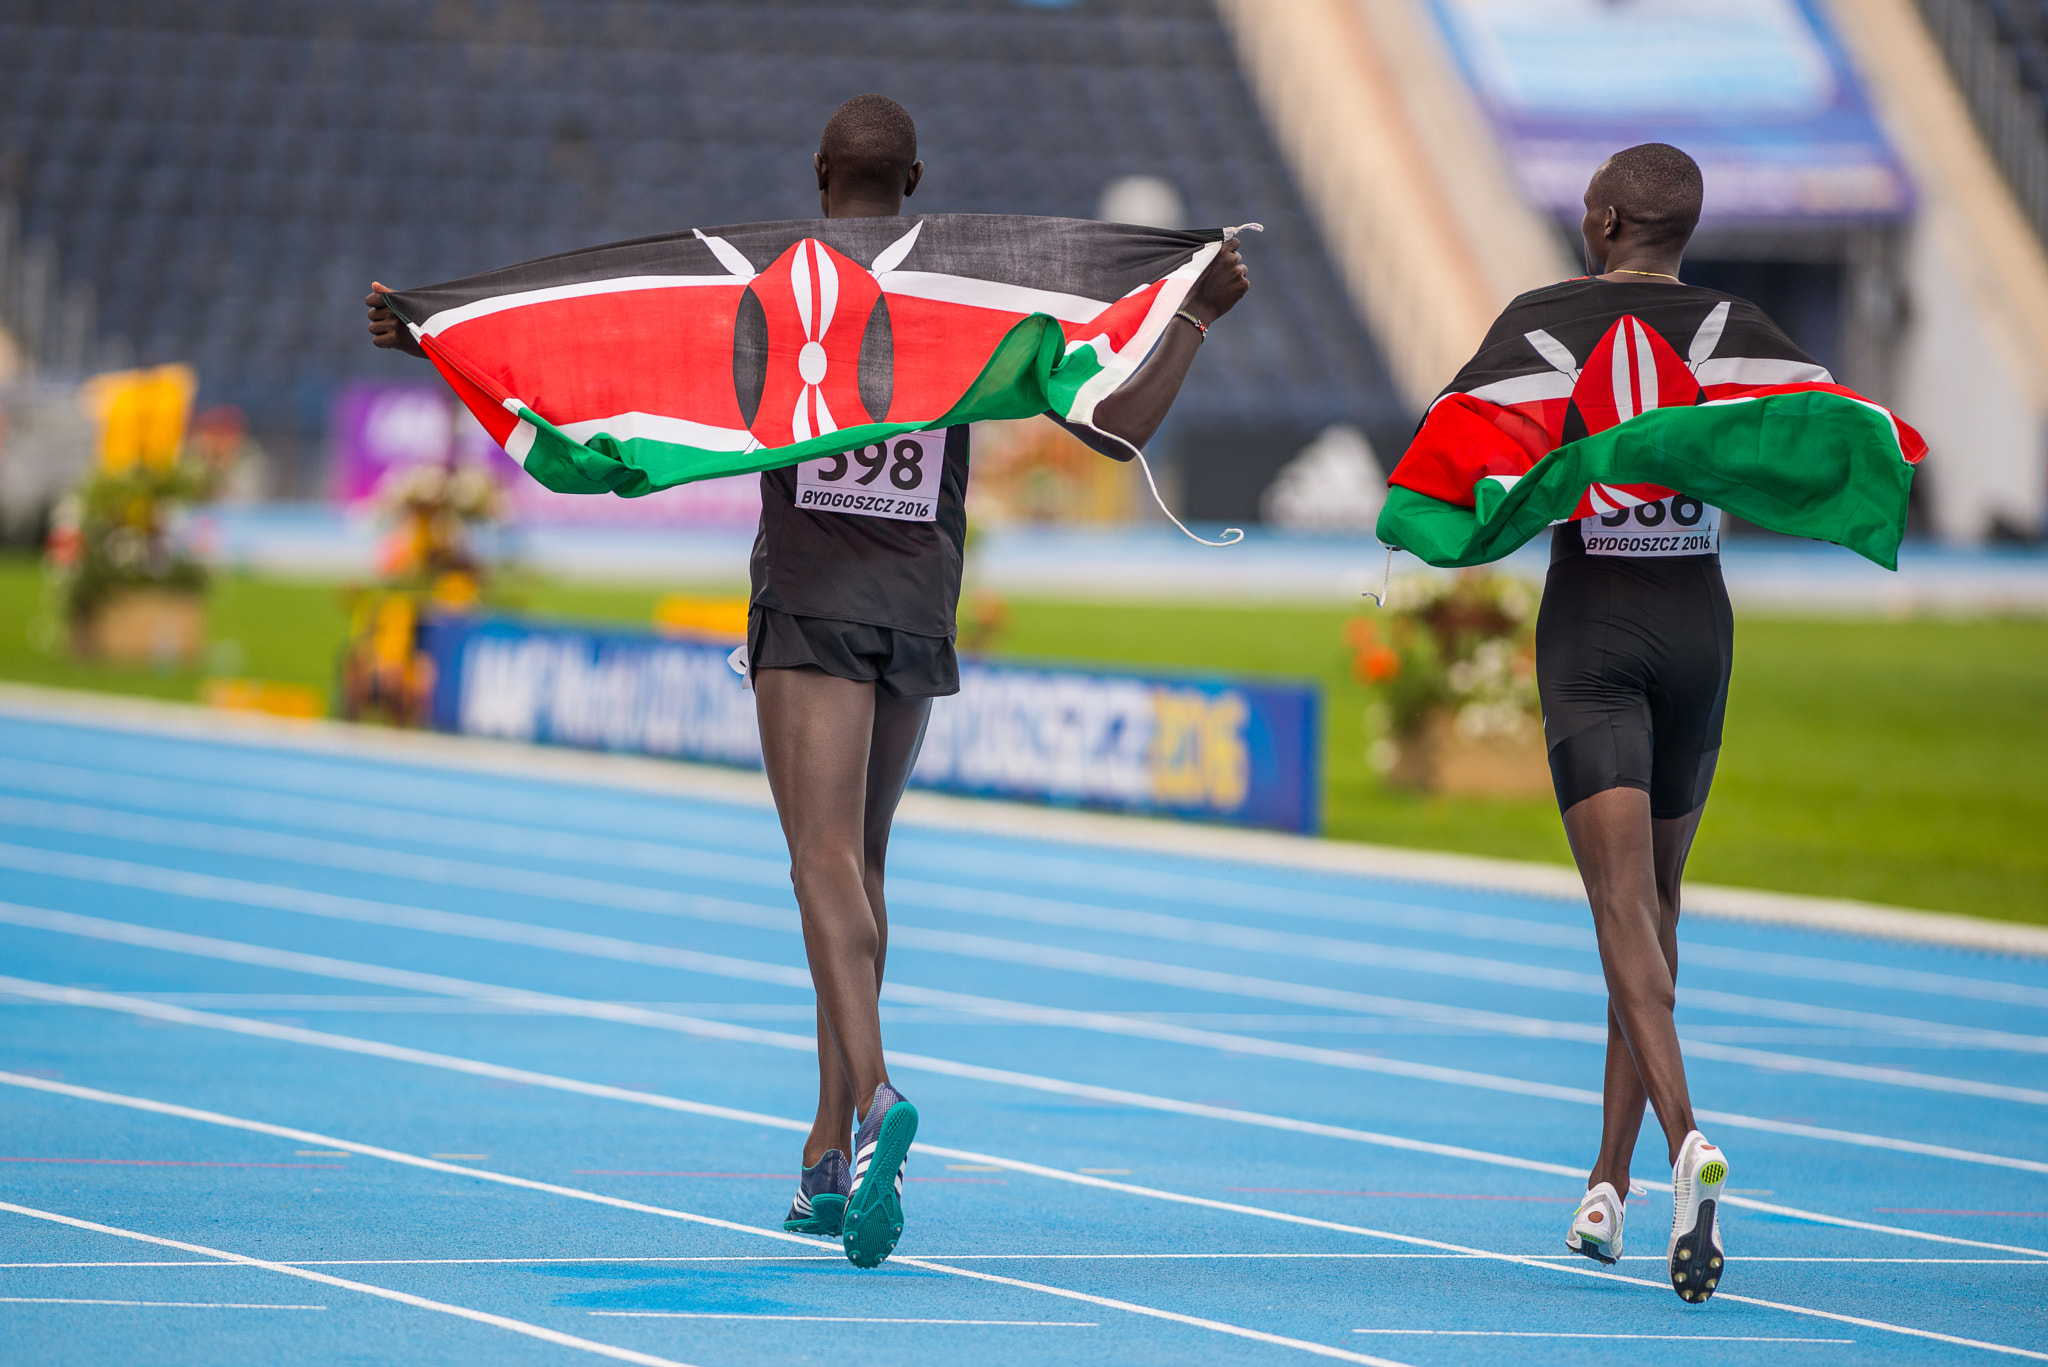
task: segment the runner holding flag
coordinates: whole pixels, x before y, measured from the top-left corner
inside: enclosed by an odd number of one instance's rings
[[[1728,1159],[1697,1130],[1673,1019],[1681,877],[1716,767],[1732,661],[1733,623],[1718,556],[1721,507],[1778,531],[1836,541],[1894,569],[1913,467],[1926,451],[1917,434],[1882,409],[1839,385],[1750,302],[1679,281],[1682,254],[1702,211],[1702,176],[1690,156],[1667,144],[1644,144],[1614,154],[1592,176],[1582,228],[1589,276],[1519,296],[1496,321],[1476,355],[1434,404],[1393,475],[1379,538],[1437,565],[1471,565],[1504,556],[1553,523],[1551,565],[1538,618],[1536,667],[1550,766],[1567,836],[1589,897],[1610,998],[1601,1147],[1565,1241],[1570,1250],[1609,1264],[1621,1257],[1629,1168],[1647,1100],[1659,1116],[1673,1169],[1674,1218],[1667,1250],[1672,1287],[1689,1303],[1706,1302],[1725,1274],[1718,1218]]]
[[[1156,434],[1210,326],[1249,288],[1234,237],[1062,220],[956,215],[892,225],[924,174],[909,113],[873,93],[846,101],[826,124],[813,165],[826,222],[754,225],[616,244],[425,289],[368,296],[373,341],[429,357],[489,432],[547,486],[570,492],[642,494],[689,480],[760,469],[763,514],[751,561],[752,595],[743,665],[754,687],[766,770],[788,845],[817,1006],[819,1099],[786,1229],[838,1237],[853,1264],[872,1268],[892,1252],[902,1231],[901,1172],[919,1117],[888,1079],[877,1006],[888,942],[883,873],[892,818],[918,754],[932,698],[959,691],[954,635],[964,544],[970,420],[1047,414],[1100,453],[1129,460]]]

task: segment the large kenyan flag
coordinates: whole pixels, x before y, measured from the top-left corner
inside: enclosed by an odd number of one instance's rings
[[[544,485],[559,492],[639,495],[693,480],[786,466],[911,431],[975,420],[1053,413],[1081,427],[1141,363],[1224,238],[1219,230],[1184,232],[1075,220],[986,214],[777,222],[664,235],[567,253],[451,282],[386,295],[447,381],[498,442]]]
[[[1836,542],[1894,570],[1913,469],[1927,449],[1917,432],[1877,405],[1838,384],[1751,303],[1700,288],[1578,280],[1522,295],[1500,316],[1475,356],[1433,405],[1393,474],[1378,526],[1380,540],[1439,566],[1473,565],[1508,555],[1553,522],[1589,517],[1683,493],[1777,531]]]

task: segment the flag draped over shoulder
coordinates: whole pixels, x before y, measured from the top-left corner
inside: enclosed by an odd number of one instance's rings
[[[1927,450],[1918,433],[1876,404],[1837,384],[1751,303],[1703,289],[1580,280],[1525,294],[1500,316],[1479,351],[1432,406],[1394,473],[1377,528],[1380,540],[1439,566],[1474,565],[1506,556],[1555,522],[1614,512],[1682,493],[1776,531],[1835,542],[1895,570],[1913,470]]]
[[[1176,231],[1091,221],[996,215],[939,215],[769,223],[669,234],[583,250],[386,296],[446,380],[494,438],[541,483],[559,492],[640,495],[693,480],[786,466],[916,429],[1049,412],[1088,428],[1096,407],[1134,373],[1221,244],[1222,231]]]

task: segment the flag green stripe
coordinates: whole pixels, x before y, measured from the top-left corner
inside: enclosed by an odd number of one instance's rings
[[[1695,497],[1768,529],[1843,545],[1887,569],[1896,569],[1913,469],[1903,458],[1890,416],[1872,406],[1825,391],[1771,395],[1753,400],[1651,410],[1607,430],[1557,448],[1506,490],[1491,478],[1478,481],[1475,509],[1459,508],[1400,486],[1392,486],[1376,527],[1380,540],[1440,567],[1473,566],[1502,558],[1572,512],[1591,483],[1661,485]]]
[[[911,422],[871,423],[842,429],[801,443],[742,452],[711,450],[646,438],[620,440],[601,433],[581,444],[523,406],[520,415],[538,434],[522,464],[544,486],[556,492],[637,497],[688,482],[784,467],[909,432],[974,421],[1030,417],[1050,410],[1066,416],[1081,385],[1102,368],[1094,348],[1085,346],[1068,355],[1060,323],[1046,315],[1031,315],[1014,326],[996,347],[975,381],[948,412]]]

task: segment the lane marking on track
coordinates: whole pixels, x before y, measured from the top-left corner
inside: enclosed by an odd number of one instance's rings
[[[1095,1322],[923,1318],[785,1315],[724,1312],[624,1311],[587,1311],[589,1315],[603,1317],[828,1323],[961,1326],[1090,1328],[1101,1327]]]
[[[301,1311],[324,1311],[329,1307],[318,1305],[259,1303],[211,1303],[81,1298],[35,1297],[0,1296],[0,1303],[14,1304],[84,1305],[125,1307]]]
[[[1418,1329],[1362,1328],[1351,1331],[1357,1334],[1400,1336],[1439,1336],[1446,1337],[1672,1341],[1677,1342],[1804,1343],[1841,1345],[1852,1344],[1857,1340],[1832,1338],[1616,1333]]]
[[[808,1122],[521,1069],[297,1027],[190,1011],[83,989],[64,988],[0,977],[0,989],[31,988],[49,1000],[175,1021],[179,1023],[338,1050],[706,1117],[808,1134]],[[1583,1179],[1580,1169],[1510,1156],[1245,1112],[1200,1106],[1195,1113],[1383,1146]],[[1053,1180],[1298,1223],[1322,1223],[1292,1214],[1174,1193],[1002,1157],[920,1142],[915,1151],[1040,1176]],[[1880,1224],[1724,1195],[1724,1204],[1814,1223],[1930,1242],[2048,1259],[2048,1251]],[[63,1090],[68,1084],[0,1072],[0,1083]],[[1668,1184],[1644,1183],[1649,1188],[1669,1191]]]
[[[532,947],[737,979],[809,988],[809,974],[802,969],[532,924],[359,898],[116,860],[0,844],[0,866],[181,896]],[[885,983],[882,994],[890,1001],[949,1008],[1000,1019],[1028,1021],[1332,1066],[1584,1102],[1598,1093],[1480,1073],[1104,1013],[1044,1007],[899,983]],[[2048,1091],[1689,1040],[1685,1044],[1695,1055],[1739,1062],[1777,1072],[1803,1072],[1874,1083],[2048,1106]],[[989,939],[899,926],[893,929],[897,943],[916,946],[936,936],[947,942],[1006,947],[983,956],[1161,982],[1177,979],[1230,981],[1232,976]],[[1494,1014],[1496,1023],[1514,1022],[1513,1032],[1594,1041],[1589,1028]],[[1380,1010],[1400,1009],[1440,1018],[1455,1014],[1477,1021],[1488,1013],[1376,998]],[[1238,979],[1222,991],[1257,990],[1255,985],[1269,980]],[[1712,1119],[1732,1124],[1725,1112],[1701,1112]]]
[[[155,1100],[0,1072],[0,1082],[127,1108],[336,1147],[406,1165],[790,1243],[829,1248],[834,1246],[802,1236],[492,1171],[449,1164],[364,1143]],[[1274,1218],[1299,1225],[1349,1233],[1568,1275],[1627,1284],[1668,1293],[1668,1283],[1586,1267],[1482,1249],[1418,1236],[1298,1216],[1160,1190],[1071,1175],[1080,1182],[1191,1205]],[[897,1256],[896,1264],[1032,1291],[1325,1356],[1383,1367],[1406,1366],[1321,1344],[1069,1289],[1002,1276],[922,1257]],[[2047,1353],[1722,1291],[1720,1299],[1912,1337],[2048,1362]],[[206,1255],[216,1251],[146,1236],[137,1236]],[[1028,1171],[1058,1171],[1012,1161],[1005,1165]],[[302,1269],[286,1269],[303,1276],[322,1277]],[[0,1201],[0,1209],[21,1209]]]
[[[0,903],[0,922],[142,946],[460,997],[815,1053],[815,1039],[616,1003],[599,1002],[318,956],[11,903]],[[1082,1028],[1363,1071],[1595,1106],[1602,1104],[1599,1092],[1488,1074],[1103,1015],[972,998],[986,1015],[1002,1005],[1007,1019],[1083,1021]],[[699,953],[449,913],[383,906],[312,909],[354,900],[299,892],[265,903],[279,909],[384,925],[383,915],[400,909],[419,918],[421,928],[457,927],[449,933],[472,938],[516,937],[515,943],[708,973],[811,990],[807,971]],[[1720,1125],[2048,1174],[2048,1162],[1701,1108],[1696,1115]],[[1105,1088],[1072,1089],[1083,1085],[891,1050],[891,1064],[1033,1089],[1119,1099],[1144,1095]],[[934,989],[884,985],[885,998],[925,1002],[957,996]],[[1130,1103],[1158,1108],[1160,1098]]]
[[[1482,1255],[1461,1253],[1358,1251],[1334,1252],[1265,1252],[1087,1253],[930,1253],[923,1256],[944,1261],[1304,1260],[1424,1260],[1457,1261],[1486,1260]],[[291,1266],[587,1265],[807,1261],[838,1262],[842,1254],[763,1254],[728,1255],[618,1256],[423,1259],[276,1260]],[[1763,1256],[1743,1255],[1742,1263],[2004,1266],[2048,1266],[2048,1258],[1922,1258]],[[0,1269],[215,1268],[223,1265],[212,1261],[135,1261],[0,1263]],[[1563,1254],[1524,1254],[1523,1260],[1567,1261],[1579,1255]],[[1625,1255],[1623,1261],[1664,1262],[1663,1258],[1652,1255]]]
[[[240,1161],[217,1161],[67,1157],[0,1157],[1,1163],[112,1166],[181,1167],[204,1168],[252,1168],[316,1170],[345,1170],[345,1165],[328,1163],[295,1163]]]
[[[36,1089],[85,1100],[337,1148],[407,1166],[807,1247],[842,1252],[836,1243],[514,1175],[449,1163],[333,1136],[175,1104],[0,1072],[0,1084],[41,1084]],[[1065,1288],[940,1263],[930,1259],[896,1255],[891,1263],[1039,1293],[1248,1340],[1376,1367],[1411,1367],[1391,1360],[1220,1321]],[[269,1268],[512,1327],[522,1323],[341,1280],[291,1265],[269,1263],[192,1244],[119,1230],[0,1201],[0,1208],[255,1266]],[[588,1343],[588,1349],[622,1357],[626,1351]],[[635,1355],[628,1359],[668,1367],[666,1360]],[[557,1340],[580,1346],[587,1343],[562,1334]],[[540,1337],[556,1332],[524,1326]]]
[[[400,811],[388,806],[195,780],[148,777],[135,773],[13,758],[9,787],[178,812],[208,810],[271,826],[281,825],[573,863],[705,876],[704,858],[728,858],[731,850],[706,842],[636,840],[597,830],[575,832],[430,811]],[[1595,947],[1590,927],[1418,904],[1316,888],[1286,888],[1283,907],[1276,908],[1274,886],[1138,866],[1081,849],[1050,856],[1033,841],[1025,871],[1033,881],[1090,892],[1111,891],[1264,916],[1275,912],[1481,941],[1584,950]],[[1714,946],[1685,939],[1681,950],[1692,963],[1762,976],[1846,984],[2048,1009],[2048,988],[1824,957]],[[959,849],[956,832],[943,832],[943,844],[906,851],[905,863],[979,878],[988,874],[989,852],[979,844]],[[744,881],[783,886],[781,870],[749,868]],[[1387,879],[1334,876],[1367,885]]]
[[[808,1123],[669,1097],[641,1090],[593,1083],[299,1027],[195,1011],[113,994],[0,977],[0,989],[62,1004],[84,1006],[415,1063],[509,1081],[807,1133]],[[1562,1176],[1582,1181],[1583,1171],[1571,1166],[1339,1126],[1019,1074],[954,1065],[960,1076],[978,1077],[985,1072],[1010,1085],[1151,1109]],[[2048,1257],[2045,1251],[1856,1220],[1723,1193],[1724,1204],[1805,1221],[1934,1242]],[[1049,1176],[1056,1180],[1137,1192],[1150,1190],[975,1152],[919,1144],[920,1151]],[[816,1051],[813,1039],[781,1034],[761,1041],[792,1051]],[[892,1064],[919,1067],[919,1057],[889,1054]],[[1667,1183],[1644,1182],[1649,1189],[1670,1191]],[[740,1037],[750,1039],[770,1033],[750,1030]]]
[[[666,916],[681,916],[785,933],[798,929],[787,910],[630,884],[180,819],[145,817],[103,808],[0,796],[0,821],[184,849],[203,849]],[[892,901],[963,914],[994,916],[1097,933],[1114,932],[1320,961],[1332,958],[1425,972],[1451,972],[1441,953],[1125,909],[1056,902],[1013,893],[962,888],[899,877],[892,886]],[[1456,1020],[1505,1032],[1605,1044],[1605,1029],[1201,970],[900,924],[891,929],[905,946],[1086,973],[1397,1016]],[[1684,1004],[1716,1011],[2022,1052],[2048,1053],[2048,1037],[1728,993],[1688,986]],[[1454,975],[1606,997],[1601,976],[1464,956],[1448,956],[1478,968]],[[1831,1065],[1792,1056],[1751,1054],[1736,1048],[1688,1041],[1698,1052],[1768,1067]]]
[[[224,1264],[253,1267],[479,1323],[562,1346],[647,1367],[690,1367],[672,1360],[587,1339],[523,1321],[350,1280],[296,1266],[277,1263],[201,1245],[135,1231],[0,1200],[1,1211],[93,1232],[163,1246],[218,1259]]]

